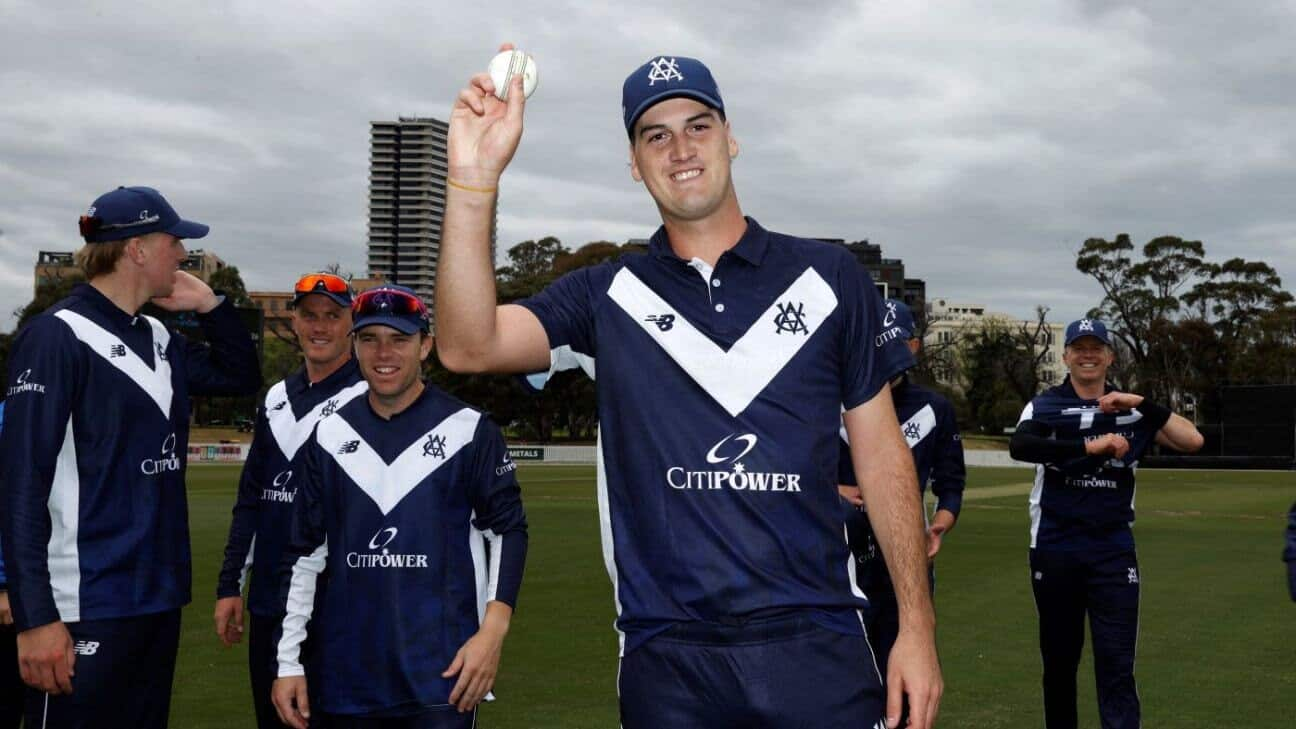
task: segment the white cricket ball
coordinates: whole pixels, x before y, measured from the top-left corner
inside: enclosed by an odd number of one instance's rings
[[[538,81],[538,71],[533,57],[520,50],[502,51],[490,61],[488,69],[495,88],[495,95],[502,100],[506,100],[512,78],[518,74],[522,75],[524,95],[529,98],[536,88]]]

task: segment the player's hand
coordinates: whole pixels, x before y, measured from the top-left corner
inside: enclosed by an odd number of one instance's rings
[[[207,313],[218,306],[220,302],[218,298],[207,284],[195,276],[184,271],[177,270],[174,276],[174,287],[170,296],[152,298],[152,303],[168,311],[196,311],[200,313]]]
[[[1114,391],[1105,394],[1098,399],[1098,404],[1102,412],[1108,414],[1136,409],[1144,399],[1142,395]]]
[[[928,541],[928,548],[927,555],[929,560],[933,560],[941,548],[943,537],[954,525],[956,518],[952,512],[945,509],[938,509],[927,531]]]
[[[214,615],[215,630],[218,637],[227,648],[241,642],[244,626],[243,600],[241,596],[236,596],[217,599]]]
[[[472,77],[459,93],[451,110],[448,134],[448,155],[449,177],[463,184],[485,188],[494,187],[516,151],[522,134],[525,99],[522,74],[513,76],[506,103],[494,96],[495,86],[489,74],[483,72]],[[501,51],[514,49],[511,43],[500,45]]]
[[[9,597],[7,591],[0,591],[0,625],[11,625],[13,622],[12,614],[9,601]]]
[[[72,639],[64,623],[57,621],[17,633],[20,675],[26,684],[40,691],[55,695],[69,694],[74,691],[71,680],[74,675],[75,656]]]
[[[902,699],[907,696],[909,708],[909,718],[907,726],[913,729],[930,729],[935,722],[943,689],[943,681],[934,642],[933,632],[909,630],[902,627],[893,646],[888,665],[887,686],[886,723],[888,729],[897,729],[900,722]]]
[[[310,713],[306,678],[301,676],[278,677],[272,684],[271,699],[281,721],[294,729],[308,729]]]
[[[449,696],[449,702],[455,705],[461,713],[470,711],[480,703],[493,686],[498,669],[504,638],[507,632],[512,610],[506,604],[492,600],[487,606],[487,613],[479,631],[466,641],[456,654],[451,664],[442,674],[442,678],[459,677]]]
[[[1090,455],[1103,455],[1118,459],[1124,458],[1130,448],[1128,440],[1119,434],[1109,433],[1085,442],[1086,452]]]
[[[854,486],[838,484],[839,495],[853,506],[859,508],[864,505],[864,501],[862,491],[859,486]]]

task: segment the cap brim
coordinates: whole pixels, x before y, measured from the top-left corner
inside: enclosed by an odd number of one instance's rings
[[[1092,338],[1107,346],[1111,346],[1110,340],[1090,332],[1086,332],[1065,340],[1064,346],[1069,346],[1075,342],[1085,338]]]
[[[180,221],[165,231],[163,231],[181,239],[197,239],[205,237],[209,231],[209,226],[199,223],[183,220]]]
[[[342,307],[349,308],[353,301],[348,297],[325,290],[313,290],[308,292],[296,293],[291,301],[290,306],[295,308],[306,296],[317,295],[323,295]]]
[[[407,335],[416,333],[422,330],[421,326],[402,317],[382,316],[369,316],[357,320],[350,331],[354,333],[364,328],[377,325],[389,327]]]
[[[670,90],[664,90],[656,95],[650,96],[640,102],[630,117],[626,132],[632,136],[635,125],[640,117],[653,106],[671,98],[690,98],[700,102],[713,109],[720,110],[724,106],[719,100],[709,95],[694,89],[674,89]]]

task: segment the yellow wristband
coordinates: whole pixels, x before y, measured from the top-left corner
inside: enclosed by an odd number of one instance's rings
[[[466,185],[449,178],[447,178],[447,184],[451,187],[471,192],[484,193],[488,194],[497,192],[498,188],[494,187],[485,188]]]

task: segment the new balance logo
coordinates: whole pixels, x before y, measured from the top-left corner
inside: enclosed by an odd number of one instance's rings
[[[337,453],[341,455],[350,454],[357,452],[360,442],[359,440],[351,440],[343,443],[340,447]]]
[[[423,446],[423,457],[434,456],[444,460],[445,458],[445,450],[446,440],[443,435],[435,435],[429,434],[427,440]]]
[[[675,315],[671,314],[665,314],[661,315],[650,315],[644,320],[655,324],[659,330],[664,332],[672,329],[675,319]]]
[[[97,641],[76,641],[74,645],[74,653],[78,655],[91,656],[96,654],[101,644]]]
[[[799,302],[795,304],[789,302],[785,304],[777,304],[778,312],[774,319],[774,323],[777,328],[775,332],[779,334],[786,332],[794,334],[801,333],[808,336],[809,332],[805,321],[804,304]]]
[[[126,357],[126,346],[119,344],[110,346],[109,354],[110,358]]]
[[[271,409],[273,411],[279,411],[284,409],[287,405],[289,401],[283,400],[274,405]]]

